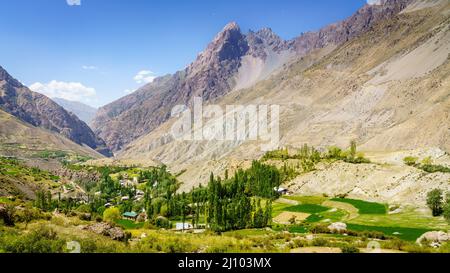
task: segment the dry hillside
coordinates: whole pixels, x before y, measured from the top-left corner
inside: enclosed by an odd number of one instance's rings
[[[346,147],[351,139],[355,139],[364,151],[390,151],[435,148],[450,151],[450,53],[450,3],[446,1],[435,1],[428,5],[419,5],[415,2],[393,18],[381,21],[362,34],[337,47],[333,45],[318,49],[303,57],[285,65],[270,77],[246,89],[235,90],[215,102],[222,105],[233,104],[278,104],[281,108],[281,146],[298,147],[307,143],[323,149],[331,145]],[[231,169],[249,160],[258,158],[263,154],[258,141],[239,142],[194,141],[174,142],[168,132],[173,121],[169,120],[151,133],[136,140],[119,154],[119,158],[162,161],[176,171],[187,170],[181,177],[187,189],[196,184],[206,181],[210,172],[221,173],[227,168]],[[344,188],[335,188],[335,193],[343,192]]]

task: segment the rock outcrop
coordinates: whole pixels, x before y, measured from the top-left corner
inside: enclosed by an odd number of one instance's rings
[[[337,222],[336,223],[332,223],[332,224],[328,226],[328,229],[333,233],[339,233],[337,234],[345,233],[347,230],[347,225],[345,223]]]
[[[125,238],[125,234],[123,230],[121,228],[115,227],[108,223],[102,222],[101,223],[97,223],[83,228],[85,230],[96,233],[97,234],[110,237],[111,239],[119,241],[123,241]]]
[[[436,247],[438,247],[443,243],[450,241],[450,234],[442,231],[432,231],[424,234],[422,236],[418,238],[416,242],[421,245],[425,244],[429,246]]]

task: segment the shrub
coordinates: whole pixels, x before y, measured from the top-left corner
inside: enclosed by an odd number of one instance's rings
[[[450,223],[450,202],[448,201],[447,201],[443,209],[443,215],[446,220]]]
[[[407,156],[409,157],[405,157],[403,160],[406,165],[411,166],[415,166],[417,163],[418,159],[419,158],[415,157]]]
[[[155,226],[159,227],[157,228],[161,228],[170,229],[171,227],[171,223],[166,217],[160,216],[155,219]]]
[[[431,157],[427,157],[423,159],[421,163],[421,164],[426,165],[432,165],[433,163],[433,162]]]
[[[294,239],[292,243],[293,248],[299,248],[306,247],[308,244],[309,243],[305,240],[301,239]]]
[[[104,221],[113,223],[121,219],[120,209],[119,211],[119,209],[115,207],[111,207],[111,208],[106,209],[103,214],[103,219]]]
[[[91,221],[92,217],[93,216],[89,213],[82,213],[79,215],[79,219],[83,221]]]
[[[312,246],[323,247],[327,246],[329,244],[328,240],[327,240],[323,238],[316,238],[311,242]]]
[[[11,237],[3,241],[5,251],[11,253],[60,253],[64,252],[65,241],[58,238],[57,234],[52,230],[48,228],[43,226],[39,226],[38,228],[25,235]]]
[[[342,149],[338,148],[340,147],[333,146],[328,148],[328,152],[327,157],[330,159],[341,159],[342,157]]]
[[[348,253],[346,254],[356,253],[360,253],[360,251],[357,247],[350,245],[346,245],[342,247],[341,248],[342,253]]]
[[[330,231],[327,226],[328,225],[319,224],[321,225],[316,225],[311,228],[310,231],[314,234],[326,234],[330,233]]]

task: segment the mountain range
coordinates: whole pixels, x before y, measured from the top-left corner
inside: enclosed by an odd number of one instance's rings
[[[436,148],[450,152],[450,102],[449,98],[450,82],[450,7],[448,1],[402,1],[388,0],[379,5],[367,5],[342,22],[328,26],[316,32],[307,33],[290,41],[282,41],[269,29],[243,34],[235,22],[227,25],[192,65],[177,74],[160,78],[133,94],[100,109],[93,125],[94,131],[104,138],[110,148],[117,151],[117,158],[160,162],[183,174],[179,177],[185,184],[185,190],[206,180],[211,172],[218,174],[241,167],[264,154],[258,141],[175,141],[169,132],[175,120],[170,118],[170,109],[177,104],[190,105],[194,96],[201,96],[207,104],[230,105],[275,104],[280,106],[281,147],[297,149],[306,143],[321,149],[336,145],[344,148],[354,139],[364,151],[392,151]]]
[[[131,94],[110,104],[100,108],[92,124],[95,132],[105,140],[110,149],[118,151],[124,148],[134,140],[151,132],[164,122],[169,119],[171,109],[177,104],[189,104],[195,96],[201,97],[206,101],[211,101],[220,98],[231,91],[249,87],[266,78],[285,64],[308,54],[313,50],[341,44],[368,30],[379,21],[393,17],[406,7],[413,0],[390,0],[381,5],[366,5],[351,17],[341,22],[323,28],[315,32],[309,32],[289,41],[284,41],[269,28],[243,34],[235,22],[229,23],[213,40],[194,62],[182,71],[159,78]]]
[[[92,107],[86,104],[80,102],[68,100],[61,98],[52,98],[52,100],[69,112],[71,112],[76,115],[79,119],[83,121],[87,124],[88,124],[88,126],[95,116],[97,111],[97,108]]]
[[[264,154],[260,147],[262,141],[176,141],[169,132],[176,120],[170,116],[175,105],[193,106],[194,97],[202,97],[204,104],[231,105],[280,105],[280,148],[298,149],[306,143],[322,150],[332,146],[345,147],[354,139],[365,152],[387,152],[388,161],[400,162],[391,158],[391,152],[431,149],[446,152],[450,151],[450,14],[450,3],[446,0],[383,0],[374,5],[367,4],[345,20],[299,36],[290,40],[283,40],[269,28],[244,33],[236,22],[228,23],[190,65],[181,71],[158,78],[132,93],[97,110],[93,119],[83,114],[95,112],[57,99],[59,105],[43,95],[31,91],[0,67],[0,107],[2,116],[29,128],[34,127],[67,139],[83,148],[88,147],[106,156],[116,155],[114,160],[138,162],[145,164],[157,162],[166,165],[179,176],[185,190],[208,180],[211,171],[221,176],[226,170],[234,170],[247,165]],[[381,170],[376,166],[348,171],[354,178],[342,179],[339,172],[314,174],[328,178],[325,182],[314,176],[293,181],[289,188],[311,194],[334,193],[359,189],[353,193],[368,198],[396,196],[409,196],[402,182],[412,174],[400,167],[391,169],[383,165]],[[383,192],[378,191],[386,185],[381,180],[375,188],[360,181],[360,177],[375,177],[374,169],[381,172],[384,180],[394,179]],[[422,183],[442,183],[447,177],[441,176]],[[415,184],[416,192],[424,193],[423,186]],[[337,186],[323,187],[324,182]]]

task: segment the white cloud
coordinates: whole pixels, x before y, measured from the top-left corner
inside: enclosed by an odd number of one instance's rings
[[[98,67],[94,66],[84,65],[83,64],[82,69],[87,70],[98,70]]]
[[[81,0],[66,0],[66,3],[70,6],[80,6],[81,4]]]
[[[125,95],[126,94],[130,94],[135,92],[136,91],[138,90],[136,89],[128,89],[124,90]]]
[[[145,83],[149,83],[153,82],[156,77],[155,73],[151,71],[147,70],[143,70],[139,72],[138,73],[133,79],[137,82],[136,83],[140,84]]]
[[[367,4],[370,5],[382,5],[382,0],[367,0]]]
[[[62,98],[67,100],[83,102],[88,103],[92,101],[92,98],[96,96],[96,91],[94,88],[85,86],[81,83],[77,82],[62,82],[54,80],[47,83],[43,83],[37,82],[28,87],[31,89],[31,90],[45,95],[51,98]]]

